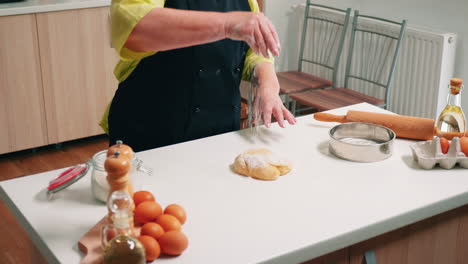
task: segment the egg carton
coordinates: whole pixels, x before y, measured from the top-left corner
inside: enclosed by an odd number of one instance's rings
[[[431,169],[438,165],[443,168],[447,169],[451,169],[458,164],[460,167],[468,169],[468,159],[462,151],[461,153],[461,147],[460,142],[458,137],[454,137],[451,141],[450,146],[447,153],[445,154],[442,153],[440,141],[439,137],[434,137],[434,139],[422,142],[419,142],[410,146],[412,150],[414,160],[424,169]]]

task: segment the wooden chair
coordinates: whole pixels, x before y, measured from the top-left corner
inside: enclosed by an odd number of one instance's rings
[[[355,11],[353,22],[349,51],[347,61],[345,77],[344,88],[334,88],[319,90],[310,90],[298,93],[290,94],[291,99],[307,106],[312,107],[319,111],[323,111],[363,102],[365,102],[385,108],[387,107],[393,73],[395,69],[396,64],[402,39],[403,39],[406,25],[406,19],[400,23],[380,18],[369,16],[359,14],[359,11]]]
[[[285,95],[285,102],[289,103],[290,101],[287,95],[311,89],[316,89],[330,87],[336,83],[337,69],[340,59],[348,26],[351,9],[349,8],[345,10],[310,3],[310,0],[307,0],[306,4],[300,45],[298,71],[278,72],[277,75],[280,85],[280,94]],[[303,67],[305,63],[309,64],[307,69],[312,69],[309,71],[320,74],[311,74],[303,71]],[[319,7],[311,9],[311,7]]]

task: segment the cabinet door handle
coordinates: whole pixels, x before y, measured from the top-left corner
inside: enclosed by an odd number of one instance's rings
[[[374,251],[373,250],[369,250],[364,253],[364,255],[365,263],[368,264],[377,264],[377,263]]]

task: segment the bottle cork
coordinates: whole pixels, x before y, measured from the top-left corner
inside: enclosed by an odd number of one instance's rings
[[[450,92],[455,95],[459,94],[462,88],[463,81],[461,80],[463,79],[456,78],[452,78],[450,81]]]
[[[459,87],[461,86],[463,81],[461,80],[463,79],[457,78],[452,78],[450,81],[450,85],[453,86]]]

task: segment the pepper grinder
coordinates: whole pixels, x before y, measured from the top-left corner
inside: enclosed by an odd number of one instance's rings
[[[127,157],[131,162],[134,158],[134,154],[133,149],[129,146],[125,144],[124,145],[122,140],[117,140],[115,144],[109,147],[107,154],[107,157],[111,156],[117,151],[119,151],[120,155]]]
[[[107,152],[107,157],[109,157],[113,156],[115,152],[119,152],[119,155],[128,159],[130,163],[130,167],[133,163],[135,156],[133,150],[129,145],[123,144],[123,140],[117,140],[115,144],[110,147],[109,148]],[[127,190],[129,194],[133,197],[133,195],[134,191],[132,183],[127,186]],[[109,193],[109,195],[113,192],[112,188]],[[129,175],[129,182],[131,181],[130,174],[130,172]],[[129,167],[129,172],[132,171],[130,169]]]
[[[126,193],[131,197],[133,197],[133,188],[131,187],[131,183],[129,173],[131,165],[131,161],[127,157],[120,155],[120,151],[115,151],[113,155],[107,158],[104,164],[105,169],[107,173],[107,179],[110,188],[109,192],[108,201],[111,194],[117,191],[122,191]],[[113,214],[109,209],[108,215],[108,219],[111,220]],[[131,204],[132,210],[134,209],[133,203]]]

